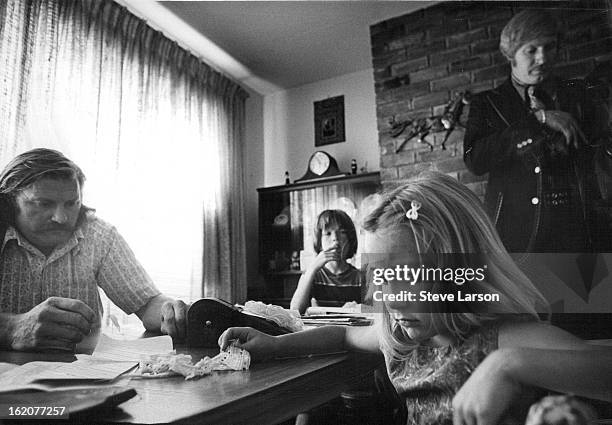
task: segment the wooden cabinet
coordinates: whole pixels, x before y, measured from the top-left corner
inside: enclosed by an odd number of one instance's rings
[[[313,241],[313,229],[319,213],[326,209],[341,209],[348,213],[355,223],[361,243],[360,221],[374,202],[374,194],[380,190],[380,176],[378,172],[373,172],[298,183],[258,189],[259,199],[259,271],[262,277],[263,287],[250,288],[249,298],[262,300],[287,307],[302,273],[299,267],[304,268],[305,264],[297,265],[290,257],[302,254],[302,261],[306,257],[314,258]]]

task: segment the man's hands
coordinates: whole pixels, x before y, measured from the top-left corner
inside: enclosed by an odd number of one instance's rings
[[[172,338],[180,340],[185,338],[186,334],[186,316],[187,306],[183,301],[177,300],[161,294],[150,299],[136,314],[141,320],[146,330],[152,332],[159,332],[170,335]]]
[[[586,137],[580,128],[578,123],[572,115],[566,112],[557,110],[540,110],[537,117],[546,126],[555,131],[562,133],[565,139],[566,144],[564,147],[572,145],[576,149],[582,144],[587,142]]]
[[[83,302],[79,300],[57,297],[51,297],[26,313],[12,316],[8,338],[8,343],[13,350],[28,351],[63,350],[74,352],[76,344],[89,334],[96,320],[96,316],[93,310]]]
[[[519,395],[520,385],[510,377],[507,365],[510,360],[503,350],[496,350],[486,357],[484,361],[477,367],[469,378],[459,390],[452,401],[453,413],[453,425],[494,425],[498,424],[503,415],[514,399]]]
[[[179,339],[184,339],[186,335],[186,318],[187,306],[182,300],[166,300],[161,307],[161,322],[160,329],[161,333],[170,335],[171,337]]]

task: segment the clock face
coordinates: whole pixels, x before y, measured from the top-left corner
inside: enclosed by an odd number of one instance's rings
[[[330,163],[330,159],[325,153],[321,152],[315,152],[312,157],[309,164],[309,169],[315,174],[319,176],[323,174],[329,169]]]

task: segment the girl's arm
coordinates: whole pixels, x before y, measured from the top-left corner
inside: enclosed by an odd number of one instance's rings
[[[467,423],[480,425],[497,423],[504,413],[509,410],[521,392],[523,386],[535,386],[559,392],[566,392],[597,399],[612,401],[612,349],[608,347],[589,345],[565,331],[550,325],[532,322],[508,324],[501,327],[499,333],[499,349],[494,351],[486,357],[456,394],[453,400],[453,424],[458,425]]]
[[[506,370],[510,377],[521,384],[540,387],[559,392],[569,393],[602,400],[612,401],[612,347],[592,345],[559,328],[543,323],[522,323],[506,325],[500,329],[499,342],[501,361],[506,363]]]
[[[310,267],[300,278],[296,290],[294,293],[290,303],[290,309],[294,310],[298,310],[300,314],[304,314],[307,308],[310,304],[310,296],[315,274],[320,268],[314,269],[316,268]]]
[[[378,324],[371,326],[350,327],[340,326],[326,326],[280,336],[271,336],[250,328],[231,328],[225,331],[219,339],[219,344],[222,350],[229,345],[232,340],[239,339],[240,346],[246,350],[256,359],[265,359],[277,357],[288,357],[329,353],[344,351],[357,351],[378,352]]]
[[[338,250],[334,248],[325,251],[321,251],[316,257],[310,268],[306,270],[304,274],[300,277],[297,288],[293,295],[290,305],[290,309],[297,310],[303,315],[310,304],[310,295],[316,272],[320,270],[328,261],[337,261],[339,258]]]

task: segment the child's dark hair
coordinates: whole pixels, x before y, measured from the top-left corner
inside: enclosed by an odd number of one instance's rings
[[[338,228],[346,231],[348,240],[348,246],[346,252],[346,258],[350,258],[354,256],[357,250],[358,243],[355,226],[351,218],[344,211],[335,209],[333,210],[325,210],[319,214],[314,231],[314,250],[318,255],[322,249],[321,244],[322,234],[323,230],[331,226],[335,226]]]

